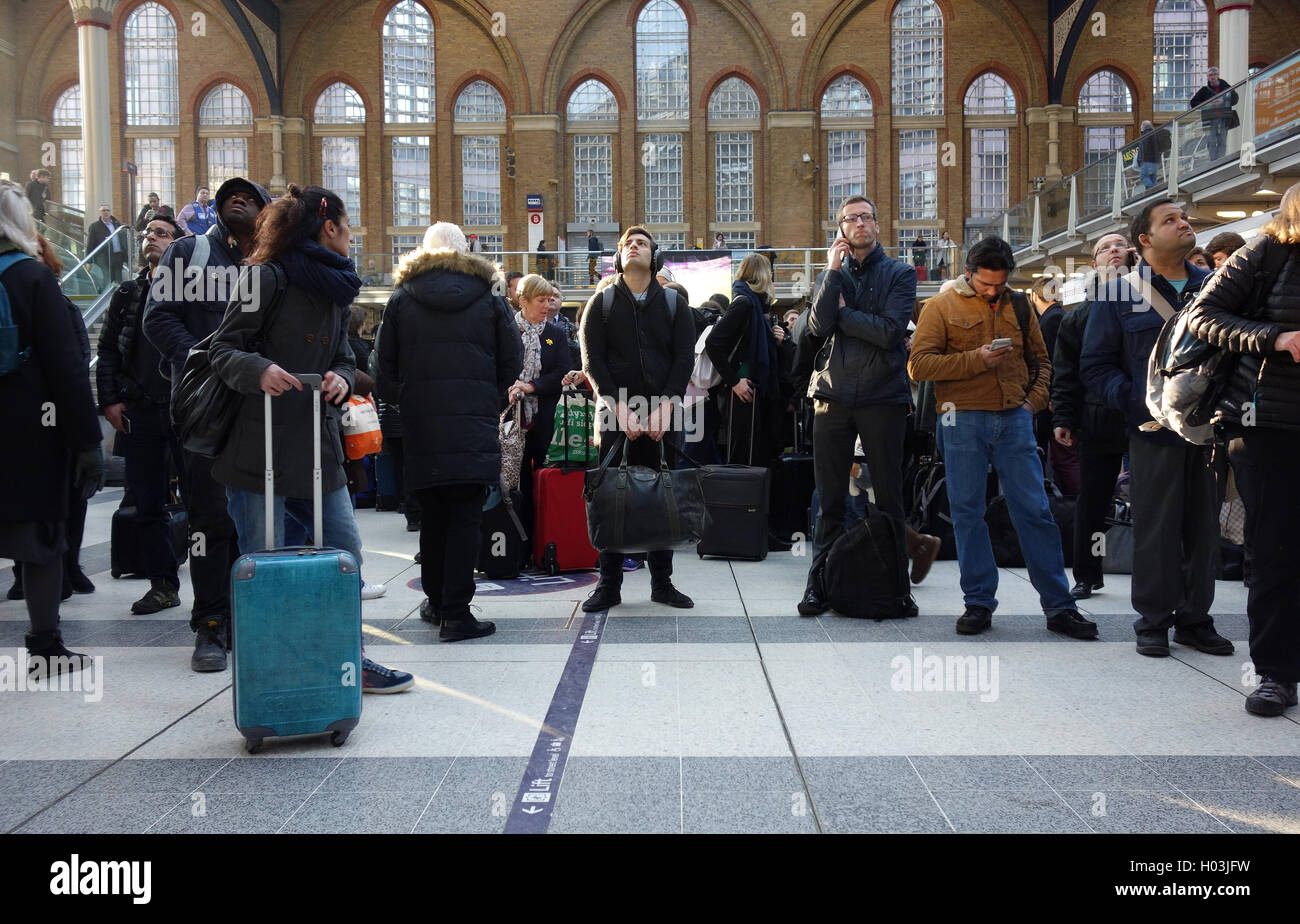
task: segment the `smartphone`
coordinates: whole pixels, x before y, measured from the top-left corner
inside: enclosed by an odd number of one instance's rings
[[[1013,342],[1011,338],[998,338],[993,340],[990,346],[992,350],[998,350],[1011,347]]]

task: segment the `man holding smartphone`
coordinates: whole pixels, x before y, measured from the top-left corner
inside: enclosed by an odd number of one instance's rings
[[[917,278],[913,267],[887,256],[877,242],[878,228],[876,205],[864,196],[851,196],[839,207],[839,235],[829,250],[826,268],[817,278],[806,331],[820,342],[807,392],[816,405],[813,427],[814,478],[821,507],[821,516],[803,598],[798,605],[799,614],[812,617],[828,610],[822,569],[831,546],[844,530],[845,508],[855,443],[861,435],[877,507],[902,522],[905,517],[902,496],[904,444],[911,393],[906,373],[907,352],[904,343],[915,302]],[[942,545],[936,537],[917,536],[915,540],[903,541],[900,529],[899,557],[913,557],[912,580],[920,582]]]
[[[942,427],[946,480],[966,609],[955,625],[958,634],[977,634],[989,628],[997,600],[998,572],[985,519],[987,508],[987,473],[990,463],[996,470],[1033,584],[1051,631],[1081,639],[1096,638],[1098,627],[1078,614],[1066,579],[1061,537],[1049,505],[1033,431],[1033,415],[1047,406],[1051,365],[1035,315],[1022,294],[1011,292],[1007,281],[1016,264],[1009,244],[992,236],[975,243],[967,254],[965,272],[949,290],[925,302],[916,326],[908,369],[913,379],[934,381],[936,405]]]

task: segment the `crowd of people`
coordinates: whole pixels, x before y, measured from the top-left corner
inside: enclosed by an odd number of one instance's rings
[[[32,629],[26,641],[33,670],[77,670],[85,658],[62,645],[57,610],[65,577],[81,575],[75,557],[86,501],[103,483],[98,415],[115,429],[149,588],[131,610],[142,615],[181,605],[181,582],[167,509],[179,499],[188,517],[194,671],[224,671],[230,647],[231,567],[238,556],[265,548],[265,438],[274,444],[273,545],[311,544],[313,429],[320,431],[323,542],[365,564],[353,505],[367,475],[349,471],[341,428],[350,397],[372,395],[409,530],[417,531],[424,617],[447,643],[486,636],[496,628],[471,610],[484,505],[503,477],[502,420],[514,414],[525,433],[519,482],[524,523],[532,523],[534,471],[545,466],[563,387],[585,384],[602,408],[592,432],[602,462],[625,440],[628,462],[658,468],[665,445],[686,465],[730,462],[778,470],[790,455],[808,456],[816,496],[813,550],[797,612],[812,617],[830,610],[828,554],[862,514],[851,484],[868,485],[873,514],[897,523],[892,554],[919,584],[940,553],[941,538],[921,532],[905,475],[919,455],[942,460],[964,608],[954,631],[969,636],[992,628],[999,574],[987,518],[992,472],[1050,631],[1083,640],[1100,635],[1076,603],[1103,590],[1101,535],[1122,470],[1128,473],[1132,510],[1136,652],[1167,657],[1172,642],[1221,656],[1235,650],[1211,620],[1224,480],[1230,468],[1245,508],[1251,655],[1261,681],[1245,702],[1250,713],[1275,716],[1296,703],[1300,642],[1288,518],[1300,501],[1279,464],[1300,430],[1300,184],[1286,192],[1278,216],[1250,243],[1226,233],[1208,243],[1203,267],[1192,261],[1196,237],[1180,205],[1162,198],[1143,207],[1127,231],[1098,239],[1082,301],[1063,307],[1050,280],[1038,280],[1026,296],[1010,286],[1016,258],[1007,242],[988,236],[967,249],[961,272],[918,307],[916,267],[884,253],[875,203],[860,194],[845,199],[837,215],[839,231],[805,306],[781,311],[774,296],[774,254],[756,251],[740,259],[731,290],[692,307],[646,227],[628,227],[616,242],[613,274],[598,274],[599,240],[588,234],[596,292],[572,321],[551,273],[504,275],[454,223],[435,223],[393,272],[394,287],[372,345],[362,338],[348,212],[332,190],[292,185],[277,199],[251,180],[231,178],[210,198],[206,187],[176,217],[153,196],[134,223],[142,235],[140,271],[116,288],[99,340],[94,403],[84,326],[40,256],[33,203],[17,184],[0,185],[0,275],[24,352],[0,379],[0,391],[25,447],[22,495],[10,492],[0,507],[0,554],[19,562]],[[1168,318],[1185,308],[1190,331],[1235,358],[1217,413],[1220,446],[1193,445],[1155,421],[1146,401],[1147,361]],[[217,452],[201,453],[179,443],[170,405],[188,357],[197,349],[239,400]],[[624,571],[641,566],[639,557],[598,549],[598,581],[582,608],[591,613],[620,605]],[[673,581],[673,551],[646,549],[651,601],[681,609],[695,604]],[[1061,488],[1074,498],[1072,588],[1049,492]],[[402,692],[414,679],[364,658],[365,691]],[[703,426],[687,426],[682,411],[704,357],[716,383],[694,394]],[[325,412],[314,421],[302,373],[321,375]],[[788,549],[800,529],[768,522],[768,549]],[[944,235],[941,265],[956,270],[957,250]],[[196,270],[204,286],[163,284]],[[773,509],[792,487],[773,476]],[[363,600],[383,595],[384,587],[361,580]],[[265,310],[243,310],[250,288]],[[264,420],[265,395],[272,397],[274,427]]]

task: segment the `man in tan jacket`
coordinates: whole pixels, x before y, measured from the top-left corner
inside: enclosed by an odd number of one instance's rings
[[[1046,408],[1052,368],[1037,321],[1023,294],[1011,294],[1007,282],[1016,262],[1009,246],[998,238],[985,238],[971,247],[966,260],[966,272],[951,288],[926,302],[917,323],[907,370],[913,381],[934,380],[947,487],[966,609],[955,625],[958,634],[976,634],[990,628],[999,576],[985,519],[987,474],[990,464],[996,470],[1033,584],[1039,595],[1049,630],[1081,639],[1096,638],[1098,627],[1078,614],[1067,583],[1060,535],[1049,506],[1033,432],[1033,415]]]

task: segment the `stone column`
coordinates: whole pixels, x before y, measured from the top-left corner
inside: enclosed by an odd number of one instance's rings
[[[117,0],[68,0],[78,29],[79,69],[82,103],[82,133],[84,153],[86,221],[94,220],[99,203],[113,203],[115,169],[112,160],[112,125],[110,119],[110,82],[108,60],[108,37]],[[125,216],[128,222],[134,216]]]
[[[1215,0],[1214,6],[1218,19],[1218,63],[1221,79],[1234,85],[1248,76],[1249,60],[1249,19],[1254,0]]]

